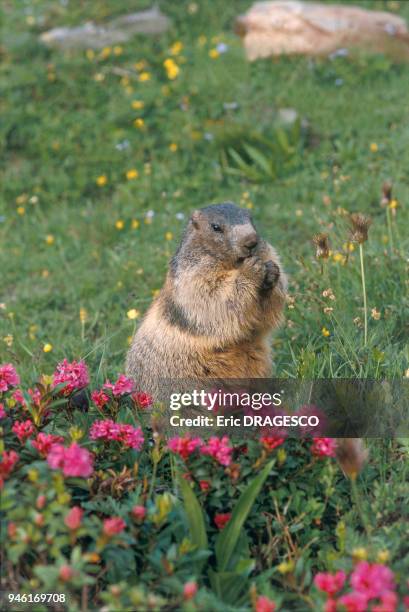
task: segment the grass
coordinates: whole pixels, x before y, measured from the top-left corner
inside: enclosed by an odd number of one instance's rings
[[[177,2],[162,7],[173,18],[172,30],[159,38],[137,37],[103,57],[82,51],[63,52],[47,49],[38,42],[39,32],[55,26],[80,23],[89,19],[102,20],[125,11],[143,8],[146,4],[121,0],[66,4],[42,0],[28,4],[20,0],[3,2],[1,131],[2,141],[0,220],[0,360],[15,363],[24,381],[30,383],[39,372],[51,373],[60,359],[84,358],[98,381],[122,371],[129,338],[162,282],[187,217],[195,207],[228,199],[251,207],[259,231],[277,247],[290,278],[290,299],[284,327],[274,336],[275,375],[286,377],[402,377],[409,366],[407,273],[409,168],[409,108],[406,102],[409,67],[382,56],[359,55],[329,59],[286,58],[248,63],[231,27],[233,17],[246,9],[249,3]],[[293,108],[309,125],[309,137],[299,142],[290,164],[285,164],[275,180],[252,182],[224,171],[222,149],[229,141],[228,131],[254,129],[273,139],[278,109]],[[392,514],[404,502],[408,454],[394,442],[385,441],[373,450],[378,472],[372,466],[358,484],[364,499],[362,512],[370,505],[376,507],[388,530],[393,522],[398,534],[403,519]],[[348,213],[359,211],[373,218],[365,251],[366,290],[368,303],[368,343],[364,343],[361,275],[358,246],[347,255]],[[323,269],[315,259],[311,239],[319,231],[329,232],[333,252]],[[181,70],[176,80],[168,80],[163,64],[174,41],[183,42],[182,52],[174,58]],[[398,208],[385,211],[379,204],[383,181],[391,179]],[[395,10],[409,20],[408,2],[360,2],[367,7]],[[228,44],[227,52],[214,59],[208,53],[221,42]],[[127,171],[136,169],[139,177],[128,180]],[[135,320],[127,317],[133,308],[141,314]],[[139,81],[140,72],[148,72],[151,80]],[[134,101],[143,101],[143,109],[132,108]],[[141,128],[133,125],[136,118],[144,120]],[[330,287],[335,299],[322,294]],[[399,549],[398,537],[391,546]]]

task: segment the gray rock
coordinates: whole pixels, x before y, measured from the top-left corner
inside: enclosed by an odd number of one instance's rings
[[[88,22],[75,27],[64,27],[54,28],[40,35],[40,39],[45,45],[66,49],[98,49],[115,44],[124,43],[136,34],[148,34],[152,35],[164,33],[170,26],[171,22],[169,18],[161,12],[157,6],[147,10],[120,16],[102,25],[98,25],[93,22]]]

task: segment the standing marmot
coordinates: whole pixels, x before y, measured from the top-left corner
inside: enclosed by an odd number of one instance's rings
[[[201,208],[192,214],[178,250],[171,261],[165,284],[151,305],[133,339],[126,361],[126,373],[134,379],[138,387],[158,400],[163,393],[163,380],[212,378],[216,379],[265,378],[270,377],[271,359],[268,335],[271,330],[279,325],[285,299],[286,279],[275,250],[257,234],[248,211],[241,209],[231,202]]]

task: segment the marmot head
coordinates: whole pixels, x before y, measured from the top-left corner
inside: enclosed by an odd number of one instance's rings
[[[192,260],[196,260],[196,255],[205,254],[223,262],[228,267],[234,267],[253,254],[258,244],[259,238],[248,210],[242,209],[230,202],[212,205],[193,211],[183,241],[187,248],[184,254],[190,253]]]

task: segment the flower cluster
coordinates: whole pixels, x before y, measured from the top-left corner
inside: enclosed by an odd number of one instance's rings
[[[361,561],[356,565],[349,578],[350,587],[353,589],[343,595],[339,595],[346,583],[346,572],[340,571],[334,574],[328,573],[320,573],[315,576],[314,583],[317,588],[326,594],[325,612],[335,612],[340,609],[349,612],[365,612],[370,609],[374,612],[393,612],[397,609],[398,599],[393,572],[386,565]]]
[[[37,449],[38,452],[45,458],[49,453],[53,445],[62,443],[64,441],[63,437],[57,435],[51,434],[47,434],[42,432],[37,435],[36,439],[31,441],[32,446]]]
[[[61,393],[66,396],[70,395],[75,391],[79,390],[85,387],[89,384],[89,376],[87,367],[83,361],[76,362],[78,361],[69,362],[66,358],[58,364],[53,375],[52,387],[54,388],[59,385],[63,384],[65,385]]]
[[[103,388],[111,390],[114,397],[117,397],[132,393],[134,388],[134,384],[132,380],[126,377],[125,375],[121,374],[115,383],[111,383],[108,379],[103,386]]]
[[[168,442],[168,448],[173,452],[177,454],[185,460],[197,449],[201,448],[203,441],[198,437],[191,438],[188,434],[183,437],[175,437],[171,438]]]
[[[12,427],[12,430],[19,439],[20,443],[24,444],[27,439],[35,432],[35,428],[31,420],[27,418],[27,420],[21,422],[15,421]]]
[[[9,476],[15,465],[19,459],[19,455],[14,451],[12,450],[8,452],[6,451],[3,452],[0,462],[0,489],[2,489],[5,479]]]
[[[210,456],[223,466],[228,466],[231,462],[231,456],[234,449],[230,445],[228,437],[224,435],[221,439],[216,436],[210,437],[206,444],[200,437],[191,437],[188,435],[171,438],[168,442],[168,446],[171,451],[186,459],[196,450],[199,450],[200,454]]]
[[[337,445],[336,439],[323,437],[315,437],[312,444],[311,449],[312,454],[318,457],[334,457],[336,453],[336,449]]]
[[[204,455],[208,455],[212,457],[222,465],[226,466],[230,465],[231,461],[231,456],[234,448],[230,446],[228,437],[224,436],[221,438],[214,436],[209,438],[208,442],[201,447],[200,452]]]
[[[93,473],[93,458],[91,453],[87,450],[81,447],[76,443],[72,443],[68,448],[60,444],[54,444],[51,448],[46,460],[52,469],[61,469],[65,477],[78,477],[87,478]]]
[[[108,419],[104,420],[97,420],[92,424],[89,435],[92,440],[97,440],[116,441],[129,448],[140,450],[144,441],[144,436],[140,427],[136,428],[129,424],[115,423],[113,420]]]
[[[5,392],[12,388],[16,387],[20,383],[20,379],[15,369],[12,364],[8,363],[0,366],[0,393]]]
[[[153,403],[153,398],[149,394],[142,392],[136,392],[132,394],[132,398],[136,404],[139,408],[144,409],[149,408]]]

